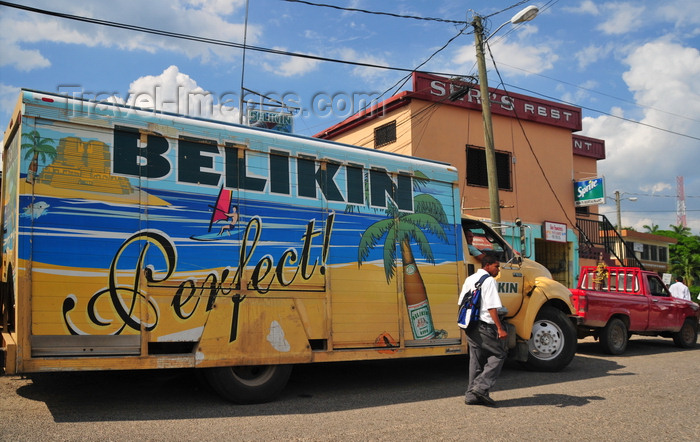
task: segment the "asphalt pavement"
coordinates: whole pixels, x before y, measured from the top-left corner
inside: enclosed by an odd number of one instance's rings
[[[201,383],[193,370],[124,371],[81,373],[48,373],[30,377],[0,376],[0,440],[5,441],[103,441],[112,440],[185,441],[242,440],[246,441],[295,440],[336,441],[379,440],[423,441],[427,440],[590,441],[700,440],[700,348],[685,351],[675,347],[671,339],[632,337],[625,355],[606,356],[590,338],[580,342],[577,355],[566,369],[557,373],[528,372],[509,362],[490,396],[498,402],[498,408],[464,404],[463,397],[467,373],[467,357],[461,356],[404,360],[305,365],[296,367],[282,396],[272,403],[244,406],[227,403]]]

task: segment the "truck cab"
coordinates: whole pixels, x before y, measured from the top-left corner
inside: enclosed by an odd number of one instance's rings
[[[530,259],[522,257],[507,241],[485,222],[477,218],[463,215],[462,220],[464,259],[468,276],[474,273],[481,267],[478,253],[494,253],[501,263],[500,273],[496,279],[502,304],[506,308],[505,319],[515,329],[509,331],[509,347],[512,351],[511,356],[518,360],[526,363],[529,368],[540,370],[558,370],[570,362],[576,350],[575,325],[577,320],[568,289],[552,279],[551,273],[542,265]]]

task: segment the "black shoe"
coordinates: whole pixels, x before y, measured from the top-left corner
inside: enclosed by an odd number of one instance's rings
[[[465,404],[468,405],[476,405],[481,404],[481,401],[477,398],[473,399],[465,399]]]
[[[479,402],[487,406],[492,407],[497,407],[497,406],[496,402],[492,399],[490,397],[488,393],[482,393],[478,391],[474,390],[474,391],[470,392],[479,399]]]

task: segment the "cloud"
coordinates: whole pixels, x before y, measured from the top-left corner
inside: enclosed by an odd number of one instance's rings
[[[343,48],[337,51],[342,59],[345,60],[382,66],[390,66],[386,59],[378,55],[362,53],[350,48]],[[379,78],[383,78],[383,74],[386,74],[385,70],[371,67],[355,66],[352,70],[353,75],[364,80],[371,80]]]
[[[608,43],[604,45],[598,45],[592,44],[575,53],[574,55],[578,63],[579,68],[584,69],[589,65],[607,57],[609,55],[614,52],[615,47],[614,43]]]
[[[592,0],[586,0],[582,2],[577,6],[571,7],[563,6],[562,10],[569,12],[580,14],[585,14],[598,15],[599,13],[598,7],[596,5]]]
[[[645,11],[645,6],[637,6],[631,3],[606,3],[602,5],[603,12],[600,16],[608,18],[596,28],[609,35],[617,35],[638,30],[641,26],[644,19],[643,14]]]
[[[688,12],[697,10],[697,0],[675,0],[672,2],[658,2],[657,10],[653,13],[664,20],[675,22],[676,26],[690,26],[700,24],[700,14]],[[696,35],[700,34],[700,30],[696,25],[692,34]]]
[[[595,118],[584,118],[583,124],[586,135],[605,140],[607,158],[599,164],[599,170],[605,175],[615,177],[613,182],[608,182],[608,188],[633,192],[675,188],[676,176],[684,176],[686,195],[700,195],[700,176],[697,172],[697,166],[700,162],[700,151],[697,146],[700,135],[700,122],[687,116],[700,115],[700,50],[683,46],[663,38],[645,44],[631,51],[624,61],[630,68],[623,74],[623,79],[634,96],[640,112],[639,124],[631,121],[625,121],[608,115]],[[626,117],[622,110],[614,109],[613,113],[618,116]],[[644,209],[641,200],[634,206],[639,210]],[[694,229],[700,229],[700,221],[695,221]],[[669,202],[670,211],[675,209],[675,203]],[[647,208],[656,211],[661,207],[657,206]]]
[[[512,75],[525,75],[541,73],[553,68],[554,64],[559,58],[553,49],[546,45],[540,45],[534,46],[505,40],[501,40],[496,44],[492,44],[491,50],[496,61],[496,64],[501,72],[507,71]],[[476,54],[473,46],[469,45],[460,47],[456,52],[453,62],[461,66],[452,69],[456,72],[465,71],[473,71],[473,66],[476,66]],[[492,64],[487,55],[487,69],[492,69]]]
[[[191,58],[200,58],[207,63],[213,60],[231,61],[241,55],[237,52],[225,47],[96,25],[3,7],[3,13],[0,19],[0,44],[3,49],[2,63],[26,71],[50,66],[50,55],[43,53],[42,43],[57,43],[81,45],[92,47],[116,48],[127,51],[145,51],[151,53],[163,50],[182,53]],[[234,18],[242,23],[228,20],[227,16],[245,4],[245,0],[228,1],[224,0],[194,0],[184,1],[152,0],[148,2],[135,2],[127,0],[113,0],[109,2],[78,2],[59,0],[38,2],[36,7],[83,17],[93,17],[109,21],[178,33],[212,38],[237,43],[242,42],[244,33],[243,14],[239,14]],[[248,25],[247,38],[249,44],[255,42],[263,32],[258,26]],[[159,17],[154,25],[153,17]]]
[[[3,47],[2,52],[2,57],[0,57],[0,66],[11,66],[22,72],[27,72],[35,69],[46,68],[51,65],[50,61],[46,58],[37,50],[26,50],[21,48],[20,46],[13,42],[4,42],[0,38],[0,43]]]
[[[291,77],[300,76],[316,70],[320,62],[319,60],[310,59],[299,57],[293,57],[271,54],[265,55],[265,60],[261,65],[265,71],[270,72],[282,77]],[[277,47],[276,50],[286,51],[286,49]]]
[[[125,105],[176,113],[197,117],[238,123],[238,96],[217,96],[199,86],[195,80],[188,75],[181,72],[177,66],[170,66],[160,74],[140,77],[130,84],[128,98],[112,97],[110,101]]]

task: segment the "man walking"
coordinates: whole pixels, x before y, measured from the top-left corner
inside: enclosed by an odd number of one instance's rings
[[[495,401],[489,397],[489,393],[502,369],[507,354],[506,345],[507,332],[498,316],[498,310],[502,305],[498,292],[495,278],[499,273],[500,264],[496,256],[492,254],[486,253],[481,261],[482,268],[465,280],[459,299],[459,304],[467,292],[474,289],[477,282],[485,275],[490,275],[483,282],[481,286],[481,302],[479,316],[479,320],[469,326],[466,331],[469,348],[469,382],[465,397],[465,403],[469,405],[480,404],[490,406],[496,406]]]
[[[691,301],[691,297],[689,289],[683,282],[685,280],[680,276],[676,276],[676,282],[669,287],[670,292],[673,297],[686,300]]]

